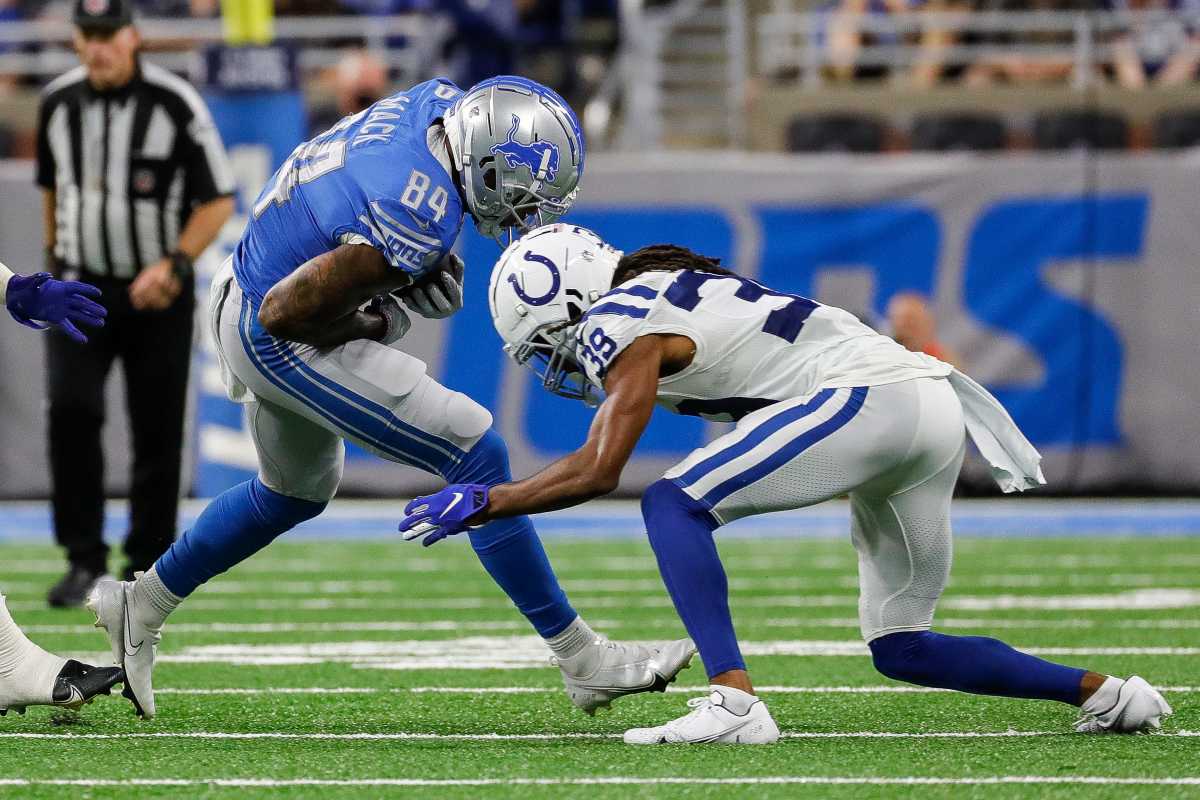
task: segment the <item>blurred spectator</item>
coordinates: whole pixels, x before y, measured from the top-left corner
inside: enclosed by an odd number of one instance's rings
[[[537,0],[437,0],[432,5],[438,10],[448,15],[453,22],[454,32],[446,45],[445,55],[449,65],[451,76],[459,86],[465,88],[493,76],[514,73],[517,50],[517,24],[519,14],[531,7]]]
[[[828,71],[833,79],[843,81],[879,78],[887,74],[886,68],[876,65],[859,63],[863,46],[898,44],[900,37],[894,32],[884,32],[877,23],[892,15],[905,14],[918,5],[922,0],[832,0],[823,4],[819,10],[824,13],[822,24],[823,42],[827,52]]]
[[[892,338],[910,351],[925,353],[961,369],[962,362],[958,354],[946,346],[937,339],[935,318],[924,297],[917,293],[905,292],[894,295],[887,307],[887,318]]]
[[[334,104],[315,108],[310,116],[310,136],[315,136],[326,130],[343,117],[363,110],[388,93],[389,82],[387,68],[379,58],[365,50],[356,50],[345,55],[334,70]]]
[[[958,71],[946,69],[943,60],[945,51],[957,42],[958,37],[953,29],[925,15],[969,11],[969,0],[829,0],[821,8],[826,14],[818,40],[826,46],[829,74],[836,80],[869,79],[887,76],[908,81],[919,87],[927,87]],[[862,63],[861,52],[864,47],[912,45],[918,49],[911,69],[904,71],[889,71],[887,67],[878,64]],[[893,27],[886,23],[889,17],[918,23],[915,28],[898,25]]]
[[[1110,0],[1110,7],[1125,24],[1112,42],[1113,74],[1122,87],[1133,89],[1143,88],[1150,82],[1160,85],[1176,85],[1194,80],[1200,63],[1200,0]]]
[[[1073,31],[1030,31],[1019,33],[990,34],[982,37],[984,42],[1005,47],[1012,52],[998,57],[981,59],[967,70],[965,80],[968,85],[982,87],[996,82],[1031,83],[1066,82],[1071,76],[1075,66],[1074,47]],[[1040,11],[1064,12],[1096,10],[1095,0],[984,0],[979,10],[983,12]],[[1063,54],[1059,56],[1026,56],[1017,52],[1021,45],[1045,48],[1059,45]]]

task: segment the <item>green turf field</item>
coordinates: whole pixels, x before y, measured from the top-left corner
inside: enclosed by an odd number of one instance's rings
[[[735,618],[756,681],[787,738],[765,747],[628,747],[619,742],[624,728],[663,722],[685,711],[685,700],[705,684],[698,660],[668,694],[626,698],[594,719],[572,708],[537,641],[481,569],[464,540],[425,549],[396,541],[279,543],[191,597],[167,626],[157,669],[158,719],[139,723],[123,698],[103,698],[74,716],[41,709],[0,719],[0,791],[21,797],[261,796],[568,797],[1184,797],[1200,793],[1200,538],[1128,540],[959,540],[952,584],[939,610],[939,627],[949,633],[992,634],[1068,663],[1122,675],[1136,672],[1162,687],[1177,712],[1159,735],[1090,737],[1070,733],[1075,709],[1055,704],[911,691],[874,673],[857,633],[854,553],[839,541],[731,540],[720,543],[732,584]],[[644,540],[557,540],[547,546],[575,606],[612,638],[655,639],[683,636]],[[13,615],[41,645],[102,660],[106,643],[85,611],[47,611],[41,601],[62,565],[50,546],[0,545],[0,571]],[[58,778],[84,782],[71,788],[43,783]],[[104,785],[133,780],[145,786]]]

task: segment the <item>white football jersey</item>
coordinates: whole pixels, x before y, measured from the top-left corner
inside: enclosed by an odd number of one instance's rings
[[[577,356],[591,381],[601,386],[611,361],[638,337],[660,333],[684,335],[695,343],[696,353],[689,367],[659,381],[658,402],[674,412],[730,422],[773,403],[805,396],[821,389],[881,385],[920,377],[947,376],[953,367],[931,356],[912,352],[862,323],[849,312],[795,295],[773,291],[747,278],[692,271],[651,271],[622,284],[599,299],[584,316],[578,330]]]

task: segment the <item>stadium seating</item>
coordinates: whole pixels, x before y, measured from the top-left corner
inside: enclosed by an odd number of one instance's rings
[[[1153,127],[1153,141],[1156,148],[1183,148],[1200,146],[1200,107],[1166,112],[1155,119]]]
[[[982,151],[997,151],[1005,148],[1008,136],[1004,120],[998,115],[983,113],[930,113],[917,116],[912,129],[910,141],[912,150],[937,151],[941,152],[959,150]]]
[[[798,115],[791,120],[786,131],[786,147],[789,152],[831,152],[876,153],[883,151],[885,128],[883,122],[870,115],[839,113],[829,113],[817,115]]]
[[[1043,150],[1060,150],[1076,148],[1113,149],[1123,149],[1128,146],[1130,137],[1129,124],[1123,116],[1114,112],[1090,109],[1071,109],[1067,110],[1043,112],[1036,116],[1033,131],[1035,148]]]

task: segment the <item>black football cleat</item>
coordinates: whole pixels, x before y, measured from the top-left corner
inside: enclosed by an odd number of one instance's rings
[[[123,682],[125,678],[123,670],[118,667],[98,667],[68,659],[55,679],[50,701],[46,701],[43,694],[39,699],[24,699],[8,697],[5,705],[0,708],[0,716],[4,716],[11,710],[23,715],[29,705],[46,705],[78,710],[84,705],[92,702],[97,695],[109,695],[115,684]]]
[[[109,695],[115,684],[125,681],[124,671],[119,667],[99,667],[86,664],[73,660],[68,660],[56,679],[53,694],[53,705],[78,710],[82,705],[92,702],[97,695]]]

